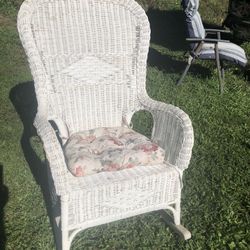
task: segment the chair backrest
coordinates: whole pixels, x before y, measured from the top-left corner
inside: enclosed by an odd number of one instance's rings
[[[199,5],[199,0],[182,0],[181,4],[183,8],[186,18],[187,29],[188,31],[188,36],[191,38],[205,38],[205,31],[200,15],[198,11]]]
[[[145,93],[146,63],[149,44],[150,30],[148,20],[144,11],[134,0],[26,0],[22,5],[18,15],[18,26],[19,34],[27,55],[34,80],[36,93],[38,101],[38,112],[42,115],[46,115],[48,119],[61,118],[67,125],[70,132],[102,126],[120,126],[124,116],[128,116],[128,123],[134,111],[139,109],[140,103],[138,95]]]

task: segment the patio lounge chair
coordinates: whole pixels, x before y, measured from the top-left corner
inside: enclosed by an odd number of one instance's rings
[[[247,59],[244,50],[239,46],[227,40],[221,40],[221,33],[229,33],[231,32],[226,30],[210,29],[204,29],[204,27],[200,15],[198,11],[199,5],[199,0],[182,0],[182,5],[186,18],[186,22],[189,36],[186,40],[190,43],[191,47],[190,56],[189,54],[188,63],[181,77],[177,83],[177,86],[181,84],[189,69],[191,65],[195,59],[210,60],[215,60],[217,66],[220,85],[220,92],[223,93],[224,81],[224,72],[223,61],[227,61],[236,64],[240,66],[245,67],[247,63]],[[216,35],[216,38],[208,38],[208,35]]]
[[[56,244],[58,249],[68,250],[76,234],[85,229],[148,212],[166,209],[172,212],[173,221],[167,220],[168,224],[185,239],[191,238],[191,233],[180,224],[181,211],[180,207],[183,172],[189,165],[193,143],[193,131],[190,119],[183,111],[174,106],[153,100],[147,95],[145,86],[146,78],[146,63],[149,45],[150,31],[148,19],[143,9],[134,0],[25,0],[18,14],[18,31],[28,59],[34,82],[38,108],[34,124],[43,143],[48,165],[48,173],[51,195],[51,203],[54,213],[54,224]],[[151,140],[131,129],[130,122],[133,114],[140,110],[146,110],[152,113],[154,123]],[[169,217],[163,212],[164,218]]]

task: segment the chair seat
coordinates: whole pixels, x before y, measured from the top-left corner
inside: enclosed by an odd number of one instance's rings
[[[75,133],[71,135],[64,147],[64,151],[67,164],[69,171],[75,176],[84,176],[106,171],[115,171],[138,166],[142,166],[159,164],[164,163],[165,151],[156,144],[152,142],[146,137],[126,127],[115,127],[113,128],[99,128]]]
[[[218,43],[219,54],[221,59],[224,60],[230,61],[244,67],[247,63],[247,59],[244,51],[241,47],[233,43],[221,42]],[[202,49],[200,53],[199,58],[204,59],[215,59],[215,44],[209,43],[204,43]]]

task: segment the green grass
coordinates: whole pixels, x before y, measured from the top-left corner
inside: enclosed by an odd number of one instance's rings
[[[149,64],[147,78],[147,88],[150,96],[158,100],[173,104],[180,107],[189,114],[193,123],[195,138],[192,160],[189,168],[184,175],[184,187],[182,195],[182,223],[193,232],[192,239],[186,242],[179,240],[165,225],[156,212],[89,229],[80,234],[73,243],[73,249],[188,249],[193,250],[216,249],[248,249],[250,236],[249,228],[250,222],[249,214],[250,208],[249,184],[250,142],[250,90],[241,70],[231,67],[226,72],[226,83],[224,95],[219,95],[217,74],[213,63],[196,63],[182,86],[176,88],[175,83],[184,67],[183,60],[183,49],[179,48],[174,50],[168,47],[168,43],[162,44],[154,42],[151,46],[153,53],[149,58]],[[39,165],[29,166],[26,145],[28,141],[24,141],[23,132],[23,127],[29,125],[33,103],[31,93],[24,90],[33,90],[28,82],[32,80],[24,54],[15,28],[16,22],[15,18],[17,6],[22,1],[6,1],[0,0],[0,129],[0,164],[3,168],[3,173],[5,192],[1,192],[8,198],[4,208],[3,218],[0,218],[0,228],[6,239],[5,245],[6,249],[54,249],[53,236],[41,187],[34,178],[33,173],[37,171],[42,173]],[[148,134],[152,123],[148,114],[140,113],[134,117],[134,126],[143,133]],[[43,158],[39,139],[35,135],[29,140],[42,159]],[[214,15],[210,18],[206,16],[206,21],[210,23],[220,20],[220,16]],[[222,6],[216,1],[210,0],[218,10]],[[246,42],[244,46],[250,53],[250,43]],[[205,12],[205,1],[202,1],[201,11]],[[153,55],[157,55],[156,60],[152,60]],[[32,133],[25,131],[26,135],[32,135]],[[168,8],[179,9],[172,5]],[[172,36],[168,41],[177,37]]]

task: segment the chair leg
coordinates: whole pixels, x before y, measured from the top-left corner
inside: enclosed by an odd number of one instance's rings
[[[220,61],[221,69],[221,75],[223,83],[225,83],[225,70],[224,65],[222,60]]]
[[[172,216],[165,210],[160,210],[160,213],[162,217],[165,222],[170,228],[172,230],[179,235],[182,239],[187,240],[191,238],[191,234],[189,230],[183,226],[182,226],[180,221],[181,219],[181,205],[180,207],[181,202],[180,199],[172,206],[168,207],[169,210],[172,211],[173,216]]]
[[[176,85],[181,85],[183,80],[185,77],[191,65],[194,60],[194,59],[195,58],[190,55],[188,59],[188,63],[181,77],[177,82]]]
[[[187,240],[191,238],[191,234],[189,230],[182,225],[180,224],[178,225],[174,224],[172,217],[165,211],[162,211],[161,214],[165,222],[170,228],[171,229],[180,236],[183,240]]]
[[[68,233],[67,231],[62,231],[62,246],[61,250],[70,250],[70,244],[69,240]]]
[[[219,57],[218,44],[215,45],[215,50],[216,60],[217,68],[219,80],[219,85],[220,83],[219,88],[220,94],[222,94],[224,90],[224,69],[222,64],[220,63],[222,62]]]
[[[63,250],[69,250],[70,248],[71,243],[69,238],[68,223],[68,196],[62,196],[60,197],[61,205],[61,218],[59,230],[60,230],[61,242],[61,246],[59,245],[58,249]]]

